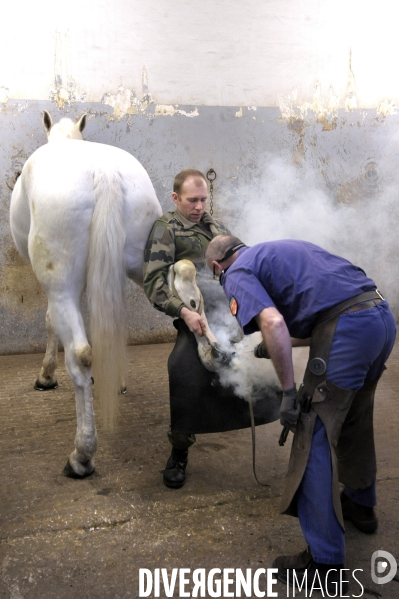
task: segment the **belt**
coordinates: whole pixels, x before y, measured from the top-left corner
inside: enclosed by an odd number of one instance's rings
[[[377,306],[383,300],[379,299],[374,299],[376,300],[367,301],[355,304],[340,312],[341,315],[344,314],[355,312]]]
[[[383,296],[379,292],[377,289],[373,291],[364,292],[356,296],[343,301],[320,313],[319,314],[315,322],[314,327],[316,327],[323,322],[330,319],[337,315],[342,313],[350,307],[361,304],[369,303],[372,301],[384,300]],[[372,307],[370,305],[366,307]],[[364,309],[363,307],[358,309]]]

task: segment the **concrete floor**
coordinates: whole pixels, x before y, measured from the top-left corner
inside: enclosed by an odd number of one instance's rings
[[[161,472],[170,453],[165,431],[168,424],[168,390],[166,361],[172,345],[129,347],[128,395],[122,396],[118,430],[114,434],[99,431],[100,445],[96,458],[96,473],[82,481],[65,478],[61,473],[73,445],[75,429],[75,408],[72,387],[63,367],[58,370],[59,389],[44,393],[33,391],[33,384],[42,360],[41,355],[0,356],[0,405],[1,439],[0,482],[1,545],[0,597],[10,599],[122,599],[139,597],[139,569],[205,568],[208,573],[211,568],[257,569],[270,567],[275,556],[303,550],[304,542],[297,520],[279,514],[279,501],[291,443],[281,449],[277,442],[281,426],[275,423],[257,428],[257,475],[271,486],[258,486],[252,475],[251,435],[249,430],[200,436],[191,451],[186,485],[177,491],[164,488]],[[379,597],[395,599],[399,596],[399,584],[396,579],[382,586],[372,582],[370,568],[371,556],[375,550],[385,550],[399,558],[399,464],[398,449],[399,411],[396,406],[399,371],[399,346],[396,346],[378,390],[375,418],[378,465],[379,530],[375,535],[364,535],[347,523],[347,569],[364,569],[356,574],[366,591],[356,583],[351,586],[349,596]],[[302,348],[296,351],[296,369],[302,373],[306,355]],[[288,596],[285,585],[278,583],[273,588],[280,598]],[[263,579],[259,588],[267,591]],[[297,591],[295,597],[306,596]]]

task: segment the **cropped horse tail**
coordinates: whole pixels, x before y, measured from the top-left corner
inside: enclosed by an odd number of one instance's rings
[[[126,275],[124,253],[126,230],[124,222],[124,184],[118,172],[103,169],[94,174],[94,193],[96,201],[91,224],[87,279],[87,294],[90,316],[91,341],[93,353],[93,365],[92,370],[95,394],[99,398],[102,421],[105,427],[112,430],[115,425],[118,401],[118,395],[125,380],[126,364],[127,320],[126,299],[125,295]]]

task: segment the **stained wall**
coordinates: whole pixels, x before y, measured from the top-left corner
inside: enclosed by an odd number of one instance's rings
[[[396,74],[397,39],[391,5],[385,0],[376,8],[355,2],[319,0],[294,0],[195,2],[125,0],[60,4],[39,0],[33,4],[25,0],[7,8],[8,17],[0,22],[0,135],[0,353],[41,351],[45,343],[45,298],[30,269],[17,254],[13,246],[8,223],[9,200],[15,176],[29,155],[46,140],[40,116],[44,108],[56,119],[89,113],[85,139],[115,145],[133,153],[148,170],[164,210],[172,209],[170,194],[174,175],[183,168],[215,169],[214,213],[249,244],[276,237],[306,238],[345,256],[362,266],[376,281],[397,311],[397,190],[399,81]],[[152,309],[140,288],[129,283],[129,338],[131,343],[161,342],[174,337],[170,319]]]

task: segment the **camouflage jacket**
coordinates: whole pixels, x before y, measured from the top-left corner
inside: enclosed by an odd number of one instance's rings
[[[206,265],[205,254],[207,247],[212,238],[220,234],[229,234],[229,230],[221,223],[212,218],[209,213],[205,212],[199,223],[194,223],[186,219],[177,209],[173,212],[167,212],[156,221],[151,232],[145,249],[144,260],[144,292],[154,307],[172,317],[178,316],[183,303],[177,296],[172,293],[168,285],[167,278],[170,265],[180,260],[185,259],[192,260],[198,272]]]

